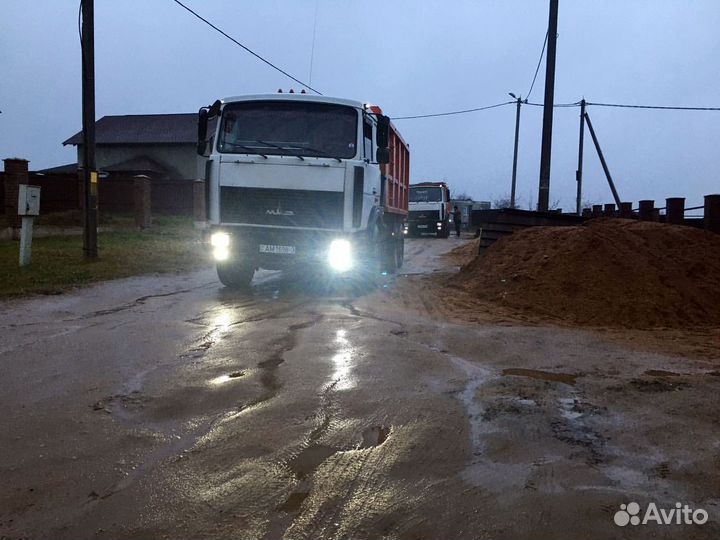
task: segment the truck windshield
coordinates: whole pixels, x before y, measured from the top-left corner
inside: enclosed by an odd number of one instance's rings
[[[223,153],[239,153],[269,155],[287,155],[340,158],[353,158],[357,152],[356,148],[358,113],[351,107],[340,105],[306,102],[254,101],[228,104],[223,111],[218,144],[218,150]]]
[[[441,187],[436,187],[420,188],[416,187],[410,189],[409,202],[441,202],[442,198]]]

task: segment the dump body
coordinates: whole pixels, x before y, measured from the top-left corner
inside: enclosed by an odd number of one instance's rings
[[[386,211],[404,216],[408,215],[409,182],[410,174],[410,156],[409,147],[396,129],[391,123],[389,133],[390,162],[386,164],[381,165],[381,173],[386,177],[387,195],[384,202]]]

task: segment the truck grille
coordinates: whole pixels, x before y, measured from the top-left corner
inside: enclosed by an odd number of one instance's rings
[[[408,221],[438,221],[440,213],[436,210],[420,210],[418,211],[409,211]]]
[[[343,229],[343,207],[344,201],[342,192],[255,188],[222,186],[220,190],[220,215],[222,223],[241,223],[293,227],[305,227],[335,229]]]

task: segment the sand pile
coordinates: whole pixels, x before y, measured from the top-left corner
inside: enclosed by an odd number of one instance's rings
[[[459,265],[463,265],[469,263],[477,256],[480,243],[480,238],[476,238],[459,246],[454,248],[450,251],[442,255],[443,257],[451,260]]]
[[[498,302],[510,307],[579,324],[640,328],[720,325],[720,235],[688,227],[615,219],[599,219],[574,227],[539,227],[526,229],[498,241],[483,254],[464,266],[453,281],[476,298]]]

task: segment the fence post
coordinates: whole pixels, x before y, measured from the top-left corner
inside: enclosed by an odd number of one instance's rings
[[[21,219],[18,213],[18,206],[19,184],[29,184],[28,164],[28,160],[17,158],[8,158],[3,160],[4,164],[4,209],[6,222],[5,226],[16,229],[20,227]]]
[[[149,228],[152,220],[151,213],[151,187],[150,178],[144,175],[138,175],[134,177],[133,188],[133,203],[135,223],[137,227],[142,229]]]
[[[627,219],[633,219],[632,202],[620,202],[619,214],[620,218]]]
[[[645,221],[654,221],[655,211],[654,204],[654,200],[640,200],[639,203],[639,214],[640,220]]]
[[[603,214],[608,217],[614,217],[615,213],[615,204],[613,203],[608,203],[604,205],[604,207]]]
[[[593,218],[597,218],[602,217],[602,209],[603,209],[602,205],[593,205],[592,208],[592,216]]]
[[[713,194],[704,196],[704,229],[720,234],[720,194]]]
[[[680,197],[666,198],[666,223],[671,224],[680,225],[684,225],[684,214],[685,198]]]

